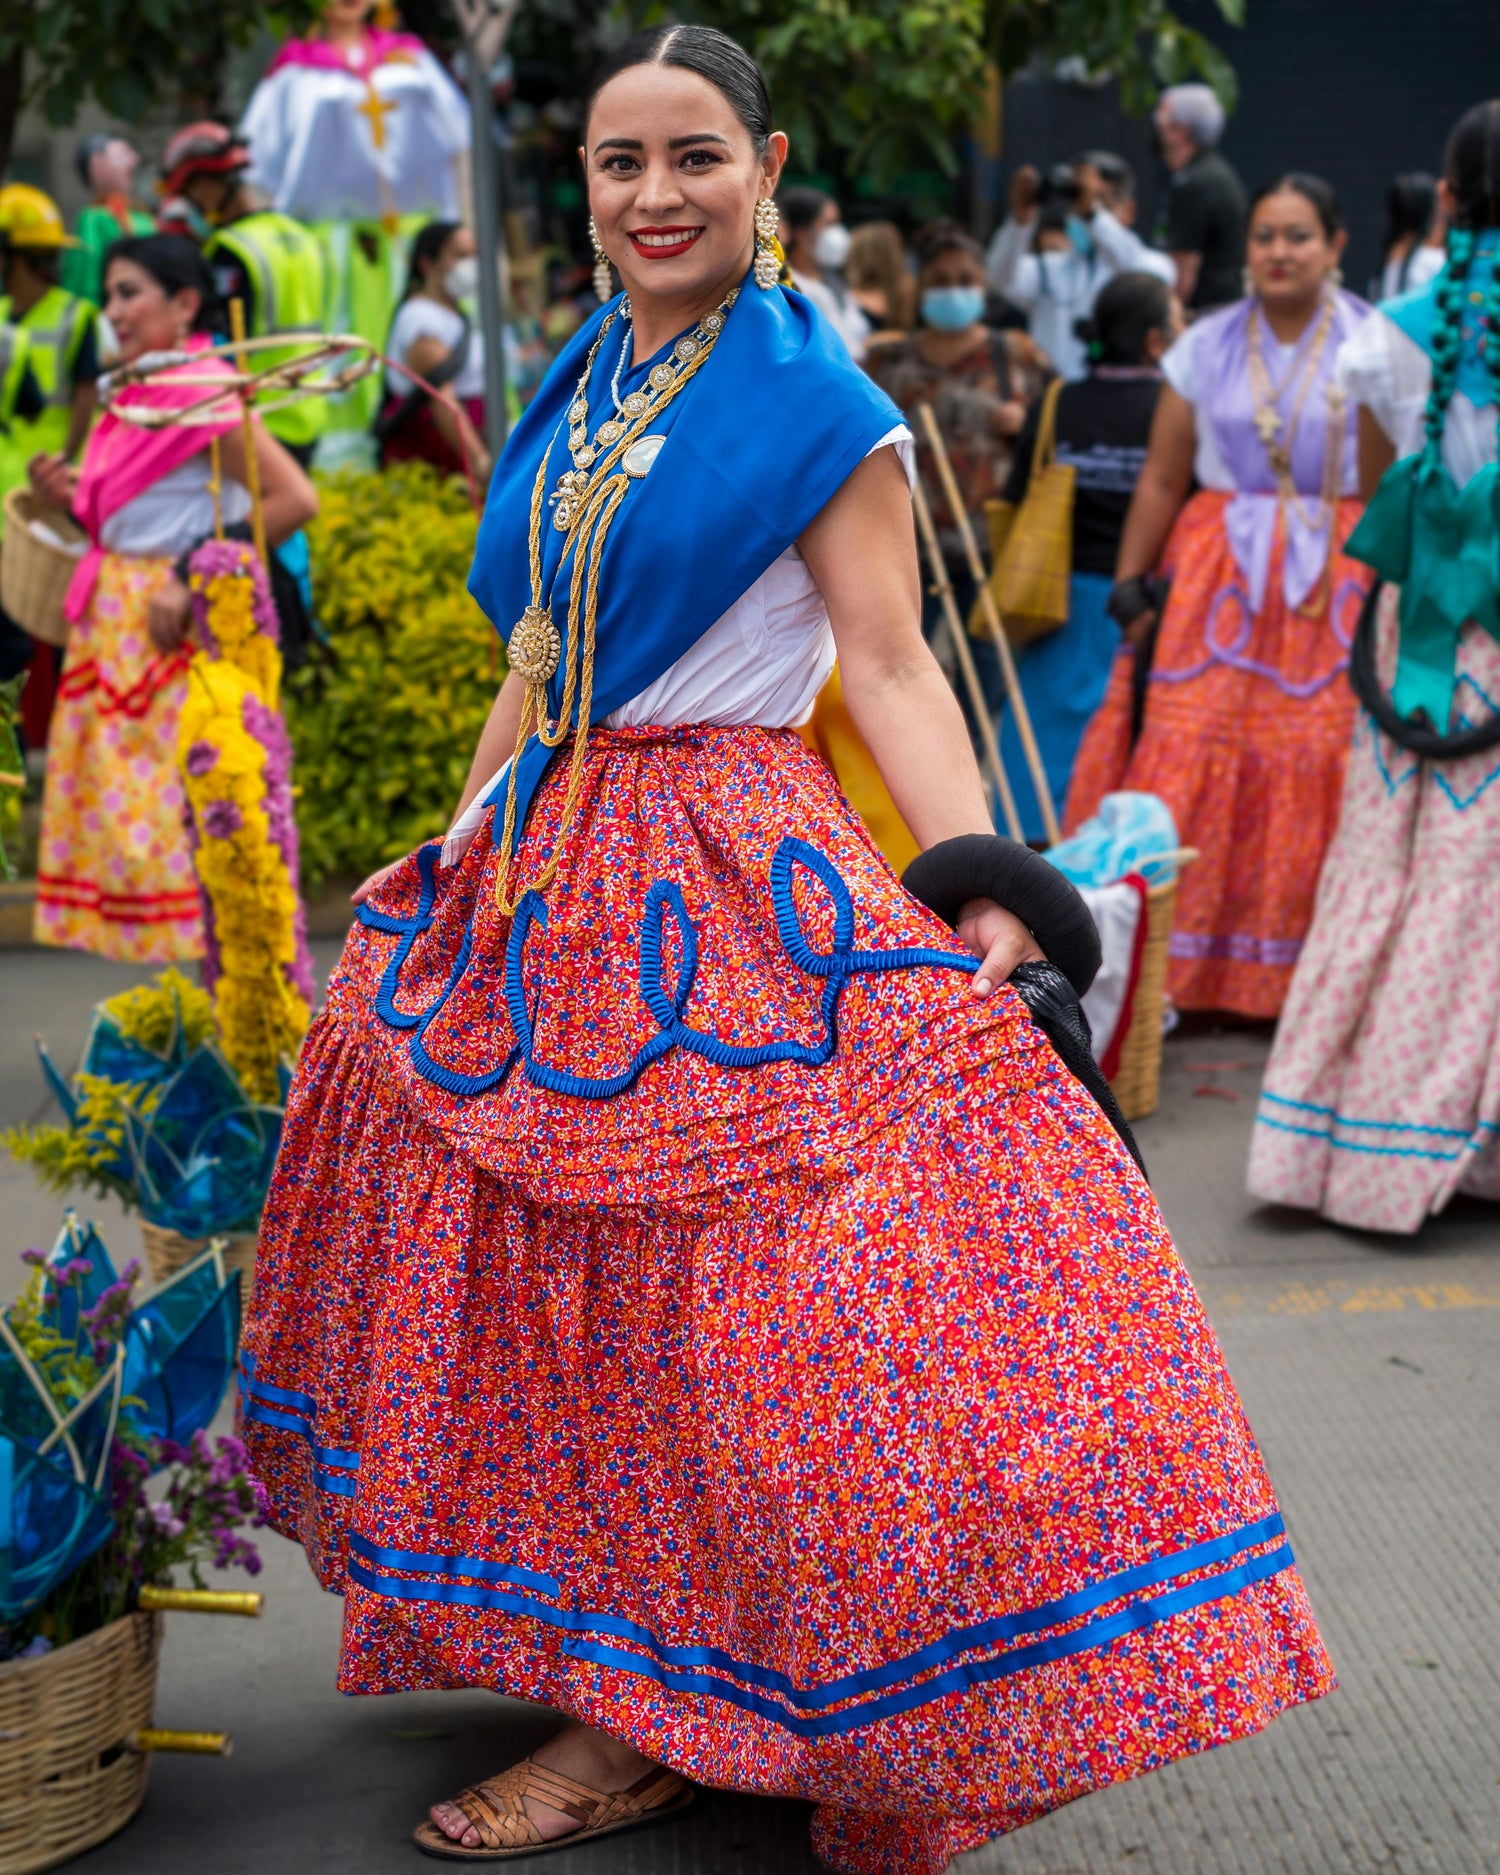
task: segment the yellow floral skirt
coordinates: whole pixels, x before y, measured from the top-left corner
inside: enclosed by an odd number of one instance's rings
[[[200,902],[184,816],[186,803],[176,763],[177,731],[189,659],[185,650],[164,657],[152,646],[146,623],[150,598],[172,571],[169,559],[105,554],[91,602],[69,637],[49,741],[39,860],[35,934],[38,943],[78,949],[127,963],[160,963],[197,959],[203,948]]]

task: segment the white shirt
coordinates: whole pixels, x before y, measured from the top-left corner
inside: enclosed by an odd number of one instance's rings
[[[1441,271],[1446,261],[1446,247],[1422,244],[1415,247],[1402,259],[1387,261],[1382,270],[1377,298],[1383,300],[1416,290],[1426,284]]]
[[[1431,361],[1427,353],[1378,308],[1340,347],[1336,361],[1338,379],[1347,396],[1368,409],[1393,444],[1398,458],[1417,453],[1424,447],[1426,402],[1431,388]],[[1497,411],[1494,403],[1476,407],[1466,394],[1455,391],[1447,408],[1441,458],[1459,488],[1497,456]]]
[[[837,659],[826,605],[795,543],[667,671],[603,722],[608,729],[693,723],[790,727],[806,720]],[[506,773],[507,762],[454,825],[444,843],[442,863],[451,867],[461,858],[489,810],[484,805]],[[893,445],[912,486],[917,472],[912,433],[903,425],[885,434],[868,453]]]
[[[209,484],[211,465],[206,447],[114,513],[103,523],[99,544],[109,552],[132,555],[176,557],[196,545],[214,531],[214,509]],[[251,510],[250,494],[242,485],[225,476],[222,493],[223,521],[229,526],[248,520]]]
[[[1088,257],[1069,244],[1067,251],[1029,252],[1036,226],[1007,218],[993,238],[986,258],[990,285],[1028,313],[1031,334],[1064,378],[1077,381],[1088,374],[1087,352],[1073,330],[1075,321],[1090,314],[1100,288],[1120,272],[1145,271],[1174,286],[1177,272],[1169,256],[1154,249],[1103,207],[1097,209],[1090,222],[1096,252]]]
[[[394,318],[386,349],[391,357],[405,361],[416,342],[424,338],[436,339],[447,355],[457,343],[464,327],[460,313],[424,295],[415,294],[401,304]],[[472,322],[467,356],[463,367],[444,387],[460,399],[484,397],[484,335],[478,323]],[[403,397],[412,383],[407,373],[388,367],[386,371],[387,394]]]
[[[425,49],[418,53],[385,59],[373,69],[369,87],[356,72],[288,64],[260,81],[239,126],[252,151],[248,179],[271,196],[275,208],[303,220],[378,220],[388,213],[421,213],[458,220],[460,208],[456,160],[470,145],[470,123],[466,101],[439,62]],[[380,104],[381,147],[377,149],[370,105],[371,86]]]
[[[863,362],[872,328],[870,320],[853,296],[845,292],[842,296],[825,281],[817,277],[793,274],[794,288],[816,306],[844,342],[855,362]]]

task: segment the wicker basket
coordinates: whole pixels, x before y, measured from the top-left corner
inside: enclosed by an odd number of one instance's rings
[[[43,507],[25,486],[10,489],[3,501],[4,532],[0,542],[0,604],[33,638],[59,647],[67,643],[69,628],[63,609],[68,587],[79,563],[76,557],[41,540],[29,530],[32,519],[43,521],[62,538],[86,544],[87,536],[72,519],[58,510]]]
[[[119,1831],[140,1808],[146,1789],[150,1756],[123,1748],[127,1736],[150,1725],[156,1689],[162,1616],[137,1612],[49,1654],[0,1664],[0,1875],[25,1875],[67,1862]]]
[[[1110,1084],[1126,1120],[1133,1121],[1151,1115],[1158,1107],[1163,1046],[1163,1015],[1168,964],[1168,945],[1177,895],[1177,876],[1197,857],[1196,849],[1183,849],[1174,854],[1178,875],[1148,889],[1146,907],[1147,930],[1129,1027],[1121,1047],[1119,1066]]]
[[[242,1276],[242,1302],[247,1306],[253,1288],[257,1234],[237,1233],[216,1238],[190,1239],[172,1230],[141,1221],[141,1233],[148,1268],[153,1284],[160,1285],[203,1252],[214,1240],[220,1244],[226,1273],[238,1269]]]

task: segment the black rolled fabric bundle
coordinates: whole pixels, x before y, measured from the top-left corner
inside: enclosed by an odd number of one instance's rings
[[[971,834],[940,842],[915,858],[902,874],[902,884],[910,893],[951,926],[955,926],[963,906],[972,899],[991,898],[1027,926],[1050,962],[1062,972],[1080,997],[1088,991],[1099,968],[1102,955],[1098,933],[1088,907],[1074,885],[1041,855],[1014,841],[993,835]]]
[[[1051,964],[1032,961],[1019,964],[1009,979],[1064,1065],[1095,1100],[1145,1177],[1149,1178],[1139,1147],[1110,1087],[1093,1056],[1091,1032],[1079,999],[1064,974]]]

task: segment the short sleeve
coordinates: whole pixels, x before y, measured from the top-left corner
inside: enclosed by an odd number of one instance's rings
[[[78,386],[93,384],[98,378],[101,368],[99,348],[98,315],[90,306],[74,358],[72,373],[74,384]]]
[[[1335,365],[1338,384],[1348,400],[1366,407],[1400,454],[1409,453],[1419,446],[1423,415],[1431,381],[1431,367],[1426,353],[1383,313],[1373,311],[1340,346]]]
[[[1161,370],[1168,385],[1196,409],[1198,401],[1198,389],[1195,353],[1197,332],[1202,328],[1190,326],[1169,348],[1161,360]]]
[[[1168,248],[1175,253],[1202,253],[1206,249],[1209,217],[1207,196],[1198,179],[1190,176],[1184,178],[1173,187],[1168,201]]]
[[[872,455],[885,446],[893,446],[911,489],[915,488],[917,469],[914,435],[904,423],[892,428],[872,446],[867,455]]]

